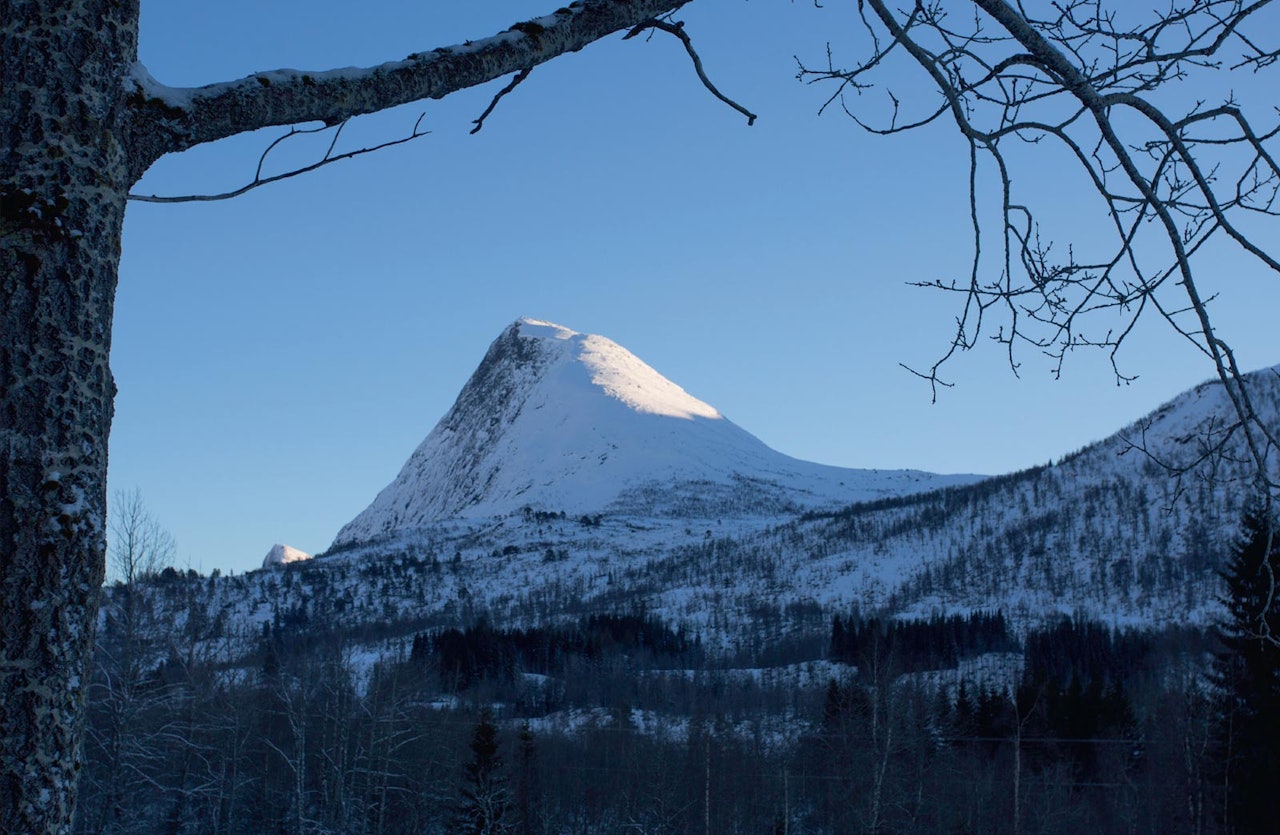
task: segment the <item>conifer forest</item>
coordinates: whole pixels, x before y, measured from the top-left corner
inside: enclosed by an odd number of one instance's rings
[[[191,617],[177,634],[166,634],[155,601],[199,597],[208,579],[169,570],[111,589],[92,690],[78,830],[85,833],[379,833],[922,833],[1257,833],[1275,830],[1269,795],[1280,776],[1280,650],[1253,615],[1266,608],[1265,628],[1280,628],[1280,609],[1266,585],[1280,558],[1266,519],[1254,513],[1222,571],[1225,616],[1214,628],[1127,629],[1069,616],[1019,631],[998,611],[905,620],[852,611],[812,625],[808,638],[733,656],[704,647],[699,637],[637,610],[525,628],[506,628],[486,622],[414,632],[394,657],[368,658],[350,650],[359,637],[326,628],[303,610],[281,613],[251,636],[227,633],[222,652],[195,637],[211,625]]]

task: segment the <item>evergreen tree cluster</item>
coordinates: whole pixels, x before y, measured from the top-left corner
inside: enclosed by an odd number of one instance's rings
[[[470,745],[471,759],[464,767],[464,779],[461,790],[462,802],[459,807],[456,831],[461,835],[495,835],[511,830],[507,819],[510,809],[509,796],[497,729],[491,710],[483,709],[474,730]]]
[[[1023,686],[1051,685],[1064,687],[1074,682],[1081,686],[1116,687],[1150,670],[1153,639],[1150,634],[1131,630],[1118,630],[1090,620],[1064,618],[1056,624],[1031,632],[1025,640]]]
[[[1227,831],[1243,833],[1280,830],[1280,820],[1275,811],[1275,793],[1280,784],[1280,529],[1265,507],[1256,507],[1246,515],[1239,542],[1223,571],[1227,616],[1219,630],[1220,649],[1215,659],[1214,676],[1217,693],[1218,752],[1221,762],[1221,777],[1227,789]]]
[[[1160,640],[1084,621],[1066,620],[1026,636],[1023,671],[1015,683],[972,686],[962,680],[954,693],[938,692],[912,679],[868,665],[827,685],[816,731],[804,739],[800,751],[817,791],[817,817],[830,832],[1188,832],[1186,796],[1172,785],[1206,798],[1216,790],[1203,772],[1207,761],[1187,748],[1208,733],[1204,721],[1197,725],[1191,717],[1204,716],[1205,693],[1195,688],[1172,691],[1164,676],[1179,656],[1193,654],[1200,645],[1193,636],[1174,629]],[[905,668],[946,660],[934,637],[919,625],[908,633],[920,641]],[[1190,831],[1217,832],[1207,812]],[[994,615],[985,625],[992,642],[1003,633]],[[872,634],[885,646],[892,631],[880,625]],[[857,624],[839,621],[845,636]],[[879,652],[872,642],[863,654]]]
[[[482,621],[464,630],[452,629],[415,635],[412,643],[411,660],[431,667],[457,690],[464,690],[482,681],[511,682],[519,672],[558,676],[573,659],[597,662],[621,656],[642,655],[647,662],[672,664],[689,661],[700,649],[698,641],[688,636],[682,628],[674,630],[653,616],[641,614],[592,614],[569,627],[536,627],[525,629],[497,629]]]
[[[830,660],[856,666],[889,662],[896,673],[955,668],[961,660],[992,652],[1017,651],[1017,644],[1010,634],[1002,613],[975,612],[967,615],[935,616],[927,620],[903,620],[873,617],[864,619],[856,615],[833,617],[828,655]]]

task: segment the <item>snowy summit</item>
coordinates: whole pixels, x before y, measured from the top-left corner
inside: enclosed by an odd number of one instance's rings
[[[283,544],[276,544],[270,549],[263,562],[263,568],[279,567],[287,564],[312,559],[310,554]]]
[[[620,345],[602,336],[580,334],[556,324],[527,318],[515,323],[522,337],[529,339],[551,339],[576,343],[577,359],[590,372],[590,382],[608,396],[621,402],[636,412],[688,419],[699,417],[718,420],[723,418],[714,408],[690,395]]]
[[[374,502],[339,532],[334,546],[372,540],[448,519],[502,516],[525,509],[573,515],[617,510],[648,515],[681,515],[681,502],[694,495],[701,502],[713,496],[731,515],[734,509],[758,513],[840,504],[973,481],[969,476],[941,476],[913,471],[852,470],[804,462],[776,452],[610,339],[527,317],[511,324],[494,342],[453,405]]]

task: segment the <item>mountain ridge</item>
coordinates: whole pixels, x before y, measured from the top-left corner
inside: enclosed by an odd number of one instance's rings
[[[372,537],[335,542],[330,554],[353,564],[454,555],[439,586],[425,594],[435,612],[483,612],[494,622],[525,622],[636,605],[705,635],[720,646],[738,646],[783,629],[784,611],[824,613],[791,629],[814,629],[832,613],[856,610],[916,617],[1001,609],[1023,628],[1066,613],[1127,625],[1208,624],[1217,612],[1217,567],[1231,542],[1253,472],[1225,433],[1233,418],[1221,384],[1210,380],[1176,396],[1114,434],[1038,467],[977,480],[913,485],[918,488],[864,493],[837,504],[791,501],[774,483],[737,474],[738,485],[693,480],[632,486],[580,516],[555,504],[514,504],[494,512],[387,527]],[[1280,423],[1280,368],[1252,372],[1247,378],[1264,421]],[[1165,465],[1190,467],[1176,478]]]

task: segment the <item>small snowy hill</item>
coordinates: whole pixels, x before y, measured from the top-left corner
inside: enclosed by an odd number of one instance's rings
[[[942,476],[914,471],[847,470],[794,459],[773,450],[611,340],[533,319],[520,319],[498,336],[453,405],[374,502],[339,532],[334,548],[387,537],[448,519],[505,516],[527,508],[572,516],[624,510],[647,516],[695,516],[713,503],[720,515],[772,515],[886,497],[975,481],[974,476]]]
[[[311,555],[287,545],[275,544],[267,554],[263,561],[262,568],[271,568],[311,559]]]

